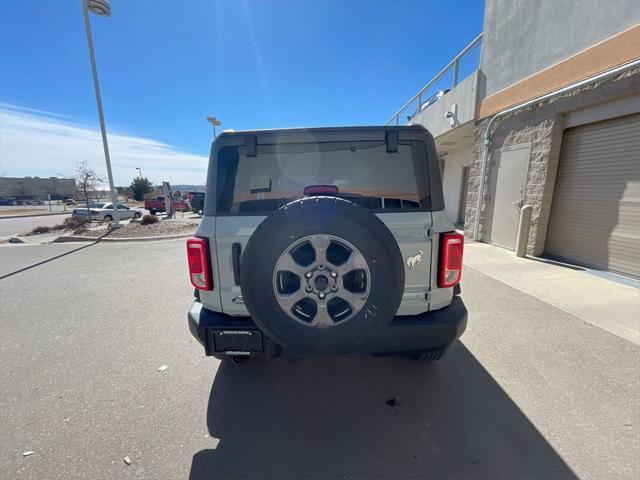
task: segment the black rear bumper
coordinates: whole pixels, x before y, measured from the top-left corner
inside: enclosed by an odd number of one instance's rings
[[[442,309],[412,316],[396,316],[389,325],[373,335],[365,342],[347,353],[357,355],[385,355],[419,353],[444,350],[462,335],[466,328],[467,320],[467,310],[461,298],[455,295],[450,306]],[[194,337],[203,345],[206,356],[232,354],[229,352],[248,352],[252,355],[262,355],[273,357],[288,354],[283,348],[266,337],[250,317],[236,317],[205,309],[197,299],[192,305],[188,313],[189,328]],[[228,337],[231,343],[225,343]]]

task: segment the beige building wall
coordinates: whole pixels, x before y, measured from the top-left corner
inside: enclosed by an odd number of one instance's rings
[[[76,189],[75,179],[52,177],[47,178],[33,177],[0,177],[0,197],[36,197],[42,200],[47,199],[47,195],[58,196],[66,198],[74,196]]]

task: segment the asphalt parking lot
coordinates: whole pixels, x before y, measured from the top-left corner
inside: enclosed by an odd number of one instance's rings
[[[39,226],[52,226],[62,224],[66,218],[70,218],[72,214],[55,214],[53,215],[42,215],[30,217],[20,217],[14,218],[8,217],[0,218],[0,237],[10,236],[19,233],[25,233]]]
[[[237,368],[206,357],[188,332],[185,315],[192,296],[185,268],[184,240],[122,244],[0,245],[0,425],[0,477],[5,478],[437,478],[636,478],[640,469],[640,416],[639,347],[470,268],[465,269],[462,289],[470,314],[468,329],[462,340],[441,363],[427,364],[385,358],[325,358],[260,362]]]

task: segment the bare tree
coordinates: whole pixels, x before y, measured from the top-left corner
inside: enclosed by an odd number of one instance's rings
[[[75,178],[77,187],[83,194],[86,204],[88,220],[91,220],[89,204],[89,191],[95,191],[98,185],[104,182],[104,178],[96,173],[93,169],[89,167],[85,160],[77,165]]]

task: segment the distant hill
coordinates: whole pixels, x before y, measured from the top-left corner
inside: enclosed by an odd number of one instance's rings
[[[193,191],[198,192],[205,192],[205,185],[200,185],[178,184],[174,184],[176,185],[171,185],[172,190],[175,191],[180,190],[178,191],[185,192]]]

